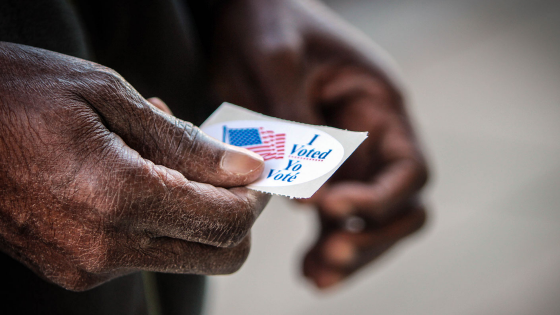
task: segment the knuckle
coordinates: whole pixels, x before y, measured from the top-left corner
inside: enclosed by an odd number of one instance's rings
[[[67,276],[62,283],[58,283],[66,289],[77,292],[82,292],[92,288],[97,284],[88,276],[86,276],[79,272],[75,272]]]
[[[88,244],[82,248],[81,247],[80,254],[75,258],[76,265],[80,270],[88,274],[92,274],[93,275],[107,272],[110,269],[108,256],[108,251],[106,247],[100,244]]]
[[[180,130],[182,136],[183,135],[187,137],[185,138],[181,138],[181,140],[191,142],[196,140],[203,134],[201,130],[197,127],[192,124],[192,123],[178,119],[177,118],[174,122],[175,131],[176,130]]]
[[[179,139],[175,145],[178,152],[186,152],[189,156],[198,155],[211,156],[207,152],[209,148],[206,144],[206,140],[205,135],[198,127],[196,127],[191,123],[180,120],[177,119],[174,123],[173,129],[176,134],[173,135],[173,139]]]
[[[261,42],[260,49],[269,59],[276,62],[280,62],[285,65],[295,65],[300,63],[302,54],[302,46],[303,46],[301,38],[294,35],[293,36],[282,34],[277,34],[270,36],[268,36]]]
[[[208,183],[210,179],[216,177],[217,169],[223,155],[223,150],[220,149],[221,143],[216,142],[191,123],[176,119],[169,124],[165,124],[158,127],[161,134],[169,134],[165,143],[158,143],[157,147],[167,152],[174,152],[174,154],[159,154],[151,159],[158,161],[158,164],[164,164],[172,168],[182,171],[188,170],[192,180]]]
[[[238,271],[243,265],[246,261],[249,255],[251,246],[251,242],[248,236],[245,240],[233,248],[229,249],[226,249],[228,258],[221,259],[221,263],[216,266],[209,274],[220,275],[232,274]]]
[[[244,203],[243,205],[237,205],[232,212],[232,216],[228,216],[227,221],[223,223],[223,233],[218,232],[219,238],[215,240],[218,247],[231,248],[238,246],[243,242],[253,226],[255,219],[251,206]]]
[[[94,68],[94,69],[91,73],[92,78],[97,78],[100,82],[107,83],[119,83],[124,80],[116,71],[110,68],[102,66],[99,66]]]
[[[100,218],[105,215],[97,216],[85,219],[90,222],[86,222],[78,223],[73,226],[68,227],[64,240],[60,241],[59,246],[64,250],[60,253],[64,255],[63,261],[85,275],[94,275],[105,274],[114,267],[114,263],[111,263],[112,251],[115,237],[111,235],[110,229],[107,225],[106,220]]]
[[[107,202],[108,204],[107,223],[116,224],[129,224],[131,220],[137,219],[138,213],[144,212],[149,213],[164,206],[162,203],[168,195],[171,189],[166,185],[166,177],[175,175],[166,172],[152,162],[148,161],[140,161],[137,163],[129,164],[124,168],[119,171],[119,178],[115,179],[117,185],[118,191],[113,199]]]
[[[101,277],[93,275],[78,269],[71,266],[69,266],[61,270],[59,270],[52,274],[45,274],[45,277],[50,281],[68,290],[79,292],[85,291],[90,289],[98,285],[104,281]]]
[[[95,69],[88,73],[87,78],[87,83],[96,93],[95,97],[101,99],[105,101],[110,101],[117,95],[121,95],[130,88],[122,76],[115,71],[109,68],[99,66],[95,68]]]
[[[72,291],[79,292],[83,292],[91,289],[99,285],[103,282],[95,277],[89,275],[85,275],[81,273],[79,273],[79,274],[73,277],[70,282],[69,281],[65,287],[65,288]]]
[[[206,168],[210,165],[218,166],[224,153],[224,148],[222,143],[211,138],[198,128],[187,122],[180,122],[181,124],[179,129],[184,135],[184,136],[179,144],[183,152],[187,152],[191,155],[196,155],[204,158],[204,165],[200,165],[205,168]]]

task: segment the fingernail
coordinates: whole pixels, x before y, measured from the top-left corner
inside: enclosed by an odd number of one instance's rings
[[[221,161],[221,167],[226,171],[236,175],[243,175],[248,174],[264,166],[264,161],[261,156],[253,152],[233,146],[229,146]]]

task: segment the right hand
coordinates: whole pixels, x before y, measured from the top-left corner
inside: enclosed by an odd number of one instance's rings
[[[224,99],[256,111],[295,121],[358,131],[368,131],[370,135],[313,197],[304,201],[316,205],[320,226],[316,241],[306,254],[303,265],[303,274],[322,289],[342,282],[356,273],[407,236],[419,230],[426,220],[426,213],[419,197],[420,192],[427,179],[428,172],[422,149],[409,119],[399,82],[383,52],[357,30],[342,20],[317,0],[239,0],[225,2],[216,20],[212,62],[215,87]],[[359,228],[348,228],[348,222],[358,222]]]
[[[118,276],[140,270],[201,274],[220,274],[235,272],[246,259],[250,245],[249,230],[270,197],[243,187],[258,178],[264,168],[263,159],[248,151],[223,144],[207,136],[191,124],[166,114],[147,102],[125,80],[112,70],[87,61],[31,47],[0,42],[0,249],[26,265],[45,279],[71,290],[85,290]]]

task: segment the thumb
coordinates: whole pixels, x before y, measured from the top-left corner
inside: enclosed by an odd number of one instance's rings
[[[264,170],[264,161],[260,156],[250,151],[220,142],[203,133],[200,129],[190,123],[166,114],[155,108],[118,75],[111,72],[104,75],[104,81],[109,81],[94,93],[84,96],[85,100],[97,111],[107,128],[119,136],[133,149],[140,153],[143,158],[150,160],[154,163],[179,171],[189,180],[206,183],[216,186],[227,187],[244,186],[256,180]]]

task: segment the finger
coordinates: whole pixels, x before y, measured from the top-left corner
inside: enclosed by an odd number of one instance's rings
[[[84,169],[88,191],[93,191],[97,212],[103,215],[103,223],[108,230],[123,231],[144,234],[150,237],[166,237],[222,247],[236,246],[247,234],[271,196],[242,187],[236,187],[227,189],[188,180],[179,172],[144,159],[135,151],[131,149],[117,135],[108,133],[103,140],[92,139],[101,143],[87,156],[88,164]]]
[[[170,115],[172,115],[172,112],[166,104],[160,98],[156,97],[150,97],[152,98],[148,98],[147,101],[159,109],[166,113]]]
[[[426,171],[424,165],[414,160],[405,159],[394,163],[386,167],[381,173],[377,175],[374,181],[369,183],[359,182],[343,182],[332,184],[328,192],[320,203],[320,208],[323,214],[330,217],[339,219],[353,215],[357,215],[370,220],[378,222],[384,222],[388,220],[393,216],[399,213],[393,209],[399,209],[402,204],[408,200],[423,186],[426,180]]]
[[[153,187],[149,190],[151,194],[131,202],[130,213],[134,215],[134,228],[138,231],[143,231],[153,237],[166,237],[184,240],[221,247],[229,247],[236,246],[247,234],[269,200],[270,195],[241,187],[228,189],[216,187],[208,184],[187,181],[180,174],[162,166],[153,166],[152,170],[145,171],[141,170],[139,175],[134,176],[136,183],[139,177],[146,179],[138,183],[146,187]]]
[[[174,190],[171,196],[163,196],[167,202],[164,214],[159,206],[146,209],[138,218],[138,229],[146,231],[152,236],[162,236],[186,240],[221,247],[229,247],[236,246],[247,234],[270,199],[270,195],[244,188],[235,188],[227,189],[219,188],[206,184],[189,182],[191,184]],[[172,198],[173,202],[169,202]]]
[[[360,233],[352,233],[342,230],[333,230],[322,237],[307,254],[304,265],[308,270],[306,274],[321,288],[330,287],[342,281],[380,256],[400,240],[420,229],[425,223],[426,215],[424,209],[419,206],[411,209],[385,226],[366,230]]]
[[[138,270],[144,270],[156,272],[200,274],[205,275],[230,274],[236,271],[240,268],[247,258],[250,250],[251,241],[250,234],[234,247],[228,248],[221,248],[198,243],[189,242],[182,240],[164,237],[160,238],[151,238],[146,240],[141,244],[135,244],[133,248],[121,252],[120,255],[126,260],[121,263],[128,267]]]
[[[181,120],[157,110],[137,93],[129,84],[116,74],[107,70],[94,74],[99,78],[96,82],[96,87],[87,94],[82,96],[99,115],[108,129],[122,138],[128,146],[139,152],[142,157],[155,163],[178,171],[189,179],[199,182],[203,182],[222,187],[230,187],[247,185],[258,178],[264,168],[264,161],[260,156],[247,150],[222,143],[208,136],[190,123]]]
[[[361,67],[353,67],[339,67],[332,69],[326,68],[321,75],[329,78],[317,83],[318,84],[323,84],[318,87],[317,99],[321,102],[326,104],[341,103],[350,103],[366,99],[369,103],[368,106],[389,107],[399,106],[400,98],[385,79],[365,70]],[[362,116],[357,116],[353,115],[355,119],[362,119]],[[359,109],[364,113],[371,109]],[[367,125],[362,127],[368,128],[372,126]],[[364,118],[376,118],[367,116]],[[349,125],[354,125],[351,121]]]
[[[321,252],[322,247],[319,245],[323,242],[320,239],[305,256],[303,263],[303,272],[304,276],[314,283],[319,289],[324,289],[333,286],[341,281],[344,277],[344,273],[340,270],[326,263]]]
[[[342,230],[335,231],[325,240],[322,251],[323,257],[328,264],[352,270],[370,261],[397,242],[407,236],[419,230],[425,224],[426,216],[425,210],[419,206],[401,211],[404,213],[385,225],[372,228],[367,228],[361,232],[355,233]]]
[[[417,192],[425,184],[427,177],[426,166],[405,115],[400,98],[383,80],[357,68],[344,68],[334,74],[320,90],[320,98],[323,102],[336,104],[328,121],[338,127],[359,130],[367,130],[370,136],[352,158],[356,163],[346,163],[335,176],[337,180],[350,178],[359,181],[334,183],[319,203],[327,215],[337,218],[358,214],[373,220],[386,220],[394,215],[392,210]]]

